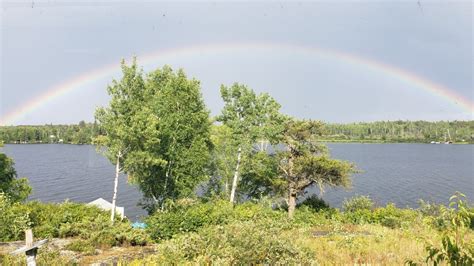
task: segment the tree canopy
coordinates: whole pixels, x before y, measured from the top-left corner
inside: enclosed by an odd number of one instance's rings
[[[24,201],[28,197],[31,192],[31,188],[28,184],[28,180],[25,178],[17,178],[17,174],[14,168],[14,164],[12,159],[8,157],[3,153],[0,153],[0,192],[6,194],[13,202],[20,201]],[[2,145],[0,142],[0,148]]]
[[[123,77],[120,82],[114,81],[108,90],[112,98],[107,108],[98,108],[96,115],[97,121],[106,134],[97,138],[97,142],[108,148],[106,152],[113,163],[120,153],[120,163],[132,182],[138,185],[144,196],[143,204],[149,211],[153,211],[158,206],[163,206],[164,200],[193,195],[196,186],[208,178],[211,144],[209,131],[211,124],[208,111],[205,106],[201,95],[199,81],[192,79],[188,79],[182,70],[175,72],[169,67],[155,70],[144,77],[142,72],[138,71],[135,60],[131,66],[122,65]]]
[[[318,121],[307,121],[303,120],[289,119],[285,125],[285,130],[282,137],[282,143],[285,147],[282,151],[278,151],[279,164],[279,168],[281,176],[285,182],[286,190],[288,194],[288,213],[291,218],[295,209],[297,196],[304,193],[305,189],[313,185],[318,185],[323,192],[325,186],[330,186],[334,187],[338,186],[348,188],[351,184],[350,174],[355,172],[355,167],[350,163],[343,161],[332,159],[328,155],[326,147],[318,142],[317,138],[321,135],[323,124]]]

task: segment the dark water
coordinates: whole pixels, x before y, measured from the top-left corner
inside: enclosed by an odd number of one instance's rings
[[[474,145],[416,144],[346,144],[329,144],[331,155],[336,158],[354,162],[362,172],[353,176],[353,187],[351,191],[345,191],[340,189],[332,190],[327,190],[323,197],[334,206],[340,207],[344,199],[359,195],[369,195],[376,203],[385,205],[391,201],[400,207],[419,207],[418,200],[422,199],[442,203],[447,203],[450,197],[457,191],[464,193],[470,200],[474,200]]]
[[[353,179],[353,187],[350,191],[327,189],[323,197],[333,206],[339,207],[344,199],[357,195],[369,195],[379,204],[393,202],[402,207],[417,207],[420,198],[444,204],[455,191],[460,191],[467,195],[470,199],[474,201],[474,145],[391,144],[328,144],[333,157],[354,162],[364,172],[355,175]],[[95,151],[94,146],[84,145],[75,145],[43,144],[41,145],[5,145],[4,152],[15,160],[18,175],[28,177],[33,188],[33,192],[30,198],[44,201],[61,202],[66,199],[82,202],[88,202],[100,197],[111,201],[113,188],[114,168],[109,161]],[[137,189],[126,182],[126,178],[122,176],[119,183],[118,206],[124,206],[126,215],[133,220],[146,213],[137,204],[141,196]]]
[[[115,168],[105,157],[97,153],[94,146],[86,145],[46,144],[17,144],[15,145],[5,145],[3,149],[5,153],[15,161],[15,167],[19,177],[27,177],[33,189],[30,199],[37,199],[42,201],[61,202],[67,199],[80,202],[89,202],[101,197],[111,202],[113,193],[113,185],[115,174]],[[122,175],[119,180],[117,205],[125,208],[125,215],[134,220],[147,213],[136,205],[141,197],[141,195],[137,188],[127,183],[126,177]]]

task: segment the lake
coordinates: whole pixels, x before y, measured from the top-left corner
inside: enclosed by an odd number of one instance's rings
[[[331,206],[340,207],[344,199],[357,195],[369,195],[376,203],[382,205],[392,201],[399,207],[417,207],[419,198],[445,204],[454,192],[461,191],[474,201],[474,145],[388,144],[332,143],[328,146],[333,157],[354,162],[362,172],[353,176],[353,188],[349,191],[338,189],[326,189],[323,197]],[[88,202],[101,197],[111,202],[115,167],[105,158],[96,152],[93,146],[85,145],[39,144],[7,145],[1,148],[6,154],[14,159],[17,172],[20,177],[28,177],[34,190],[29,199],[37,199],[42,201],[61,202],[67,199],[80,202]],[[121,176],[118,191],[118,206],[125,207],[125,215],[134,220],[147,213],[136,205],[142,197],[137,188],[127,183],[125,176]],[[320,192],[315,189],[310,192]]]

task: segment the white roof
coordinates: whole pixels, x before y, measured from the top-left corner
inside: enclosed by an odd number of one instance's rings
[[[112,203],[111,203],[106,200],[102,198],[98,198],[98,199],[88,203],[88,205],[93,205],[98,207],[104,210],[109,211],[112,209]],[[116,206],[116,212],[119,213],[123,220],[124,216],[124,207],[122,207]]]

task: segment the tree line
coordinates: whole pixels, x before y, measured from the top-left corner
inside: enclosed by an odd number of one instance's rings
[[[450,141],[458,143],[474,143],[474,121],[400,121],[384,121],[349,123],[325,123],[322,135],[322,140],[335,141],[357,141],[362,142],[367,141],[390,142],[409,142],[428,143],[432,141],[438,142]],[[96,123],[88,123],[81,120],[78,124],[62,125],[52,125],[54,124],[39,125],[0,126],[0,141],[7,143],[29,144],[42,143],[91,144],[93,139],[103,133],[100,126]]]
[[[95,123],[87,123],[81,120],[78,124],[64,125],[55,125],[51,124],[43,125],[30,125],[8,126],[0,126],[0,141],[7,143],[25,144],[54,143],[81,144],[91,144],[93,138],[101,134],[102,134],[100,127]]]
[[[421,121],[376,121],[378,122],[339,124],[327,124],[325,127],[325,139],[339,141],[350,140],[354,140],[359,141],[370,140],[388,142],[429,142],[433,141],[438,142],[450,141],[460,143],[474,143],[474,121],[439,121],[435,122]]]

